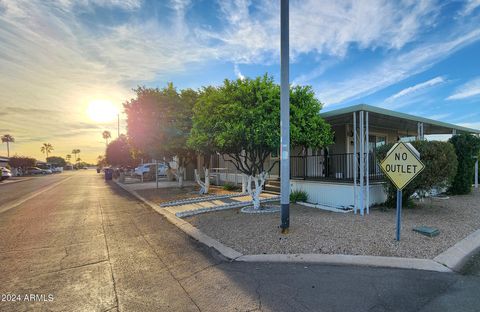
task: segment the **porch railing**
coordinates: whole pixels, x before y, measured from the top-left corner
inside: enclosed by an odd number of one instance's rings
[[[330,154],[326,156],[322,155],[314,156],[291,156],[290,170],[291,172],[291,178],[298,179],[312,179],[335,180],[353,181],[354,173],[354,153],[346,153],[344,154]],[[371,181],[378,181],[383,180],[383,174],[379,166],[376,155],[371,153],[368,155],[369,161],[369,176]],[[359,171],[360,155],[357,153],[357,179],[359,176]]]

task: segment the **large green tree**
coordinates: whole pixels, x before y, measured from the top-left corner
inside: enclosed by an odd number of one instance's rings
[[[171,170],[176,176],[180,186],[182,186],[185,167],[194,157],[194,150],[188,147],[186,143],[192,126],[193,107],[198,97],[197,92],[191,89],[187,89],[178,91],[170,82],[164,89],[139,87],[135,90],[136,98],[134,98],[124,104],[125,111],[127,115],[127,132],[131,143],[136,153],[147,155],[157,159],[174,160],[177,164],[176,170]]]
[[[458,159],[458,167],[452,184],[449,190],[452,194],[467,194],[471,192],[472,184],[474,177],[474,169],[476,158],[479,154],[480,150],[480,138],[470,134],[465,134],[454,135],[449,141],[455,148],[455,152]]]
[[[274,83],[273,78],[266,75],[255,79],[225,80],[223,86],[205,88],[202,93],[194,109],[194,122],[189,143],[199,151],[203,149],[210,151],[215,150],[223,155],[225,160],[231,162],[237,169],[248,177],[247,184],[247,191],[251,194],[253,203],[255,209],[260,208],[260,196],[266,177],[273,166],[266,167],[266,161],[272,152],[276,152],[280,145],[280,87]],[[319,148],[331,144],[333,136],[330,127],[319,115],[322,105],[315,97],[311,87],[294,86],[290,89],[291,125],[291,143],[306,148]],[[251,186],[253,181],[255,189]]]
[[[116,139],[109,143],[106,149],[106,153],[105,160],[99,159],[100,164],[100,161],[105,162],[113,166],[120,166],[125,167],[134,165],[134,162],[130,146],[126,136],[122,134],[119,138]]]
[[[46,159],[47,163],[55,165],[57,167],[63,167],[67,164],[66,163],[65,159],[59,156],[50,156]]]

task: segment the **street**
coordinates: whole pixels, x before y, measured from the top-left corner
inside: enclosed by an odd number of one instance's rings
[[[91,170],[43,177],[0,186],[0,277],[1,311],[289,311],[478,311],[480,307],[478,292],[480,276],[475,270],[468,275],[409,270],[325,265],[249,263],[227,261],[214,251],[193,240],[151,209],[126,193],[112,182],[104,182],[103,176]],[[20,203],[13,208],[11,203]]]

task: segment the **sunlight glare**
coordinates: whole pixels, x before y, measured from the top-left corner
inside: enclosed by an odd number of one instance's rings
[[[90,119],[95,122],[111,122],[117,118],[118,110],[112,103],[111,101],[107,100],[102,100],[98,99],[90,102],[87,109],[87,114]]]

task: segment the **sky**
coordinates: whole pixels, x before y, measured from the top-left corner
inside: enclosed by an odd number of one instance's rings
[[[92,162],[104,152],[105,142],[101,132],[110,130],[114,139],[117,135],[117,118],[99,118],[100,110],[88,108],[93,103],[111,103],[120,115],[120,132],[125,133],[125,116],[121,105],[133,96],[132,89],[138,86],[161,87],[172,81],[178,88],[199,88],[206,85],[220,85],[223,80],[257,76],[267,73],[279,81],[280,13],[278,0],[170,0],[158,1],[136,0],[0,0],[0,134],[10,133],[17,141],[11,145],[11,154],[26,155],[44,159],[39,147],[46,142],[54,146],[53,154],[64,157],[75,148],[81,149],[80,159]],[[480,0],[463,1],[381,0],[290,0],[290,80],[292,84],[311,85],[326,111],[363,103],[474,128],[480,129],[480,13]],[[6,155],[6,146],[2,143],[0,155]]]

